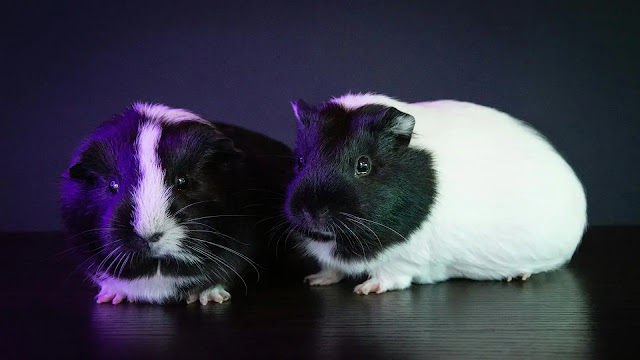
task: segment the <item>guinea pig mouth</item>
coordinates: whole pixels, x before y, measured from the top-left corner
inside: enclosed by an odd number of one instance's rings
[[[305,231],[305,235],[309,238],[316,241],[323,242],[333,241],[336,240],[336,235],[334,232],[324,231],[313,230]]]

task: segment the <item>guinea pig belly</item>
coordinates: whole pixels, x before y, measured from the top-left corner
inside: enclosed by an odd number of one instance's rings
[[[122,279],[110,277],[104,277],[94,280],[101,288],[97,297],[99,302],[109,302],[118,303],[122,301],[137,302],[162,303],[180,300],[183,296],[184,290],[198,283],[201,277],[191,277],[169,276],[158,273],[154,275],[131,279]]]

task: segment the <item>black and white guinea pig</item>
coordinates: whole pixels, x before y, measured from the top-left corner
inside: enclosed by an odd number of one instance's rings
[[[298,232],[306,252],[317,259],[321,265],[321,271],[304,279],[311,285],[328,285],[339,281],[346,275],[367,274],[369,278],[355,288],[355,293],[368,294],[408,288],[413,283],[432,283],[458,277],[474,279],[510,279],[517,276],[524,280],[531,274],[551,270],[560,266],[570,259],[580,241],[586,225],[586,201],[583,187],[571,168],[546,139],[529,126],[502,112],[475,104],[455,101],[439,101],[411,104],[374,94],[348,94],[314,107],[301,101],[292,103],[298,122],[296,151],[299,158],[295,179],[289,185],[285,208],[291,227]]]
[[[267,226],[280,216],[286,187],[290,178],[292,159],[291,150],[283,144],[259,134],[231,125],[210,123],[188,111],[159,105],[137,103],[98,128],[78,149],[69,168],[63,175],[61,190],[61,210],[69,245],[81,258],[81,266],[89,277],[101,288],[96,302],[117,304],[123,301],[161,303],[181,301],[206,303],[210,301],[221,303],[230,298],[229,289],[234,285],[246,286],[248,276],[259,271],[255,258],[263,248],[265,229],[257,224]]]

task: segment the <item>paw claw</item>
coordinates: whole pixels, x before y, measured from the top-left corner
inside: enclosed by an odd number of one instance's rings
[[[338,282],[342,280],[343,276],[342,274],[336,271],[332,270],[322,270],[320,272],[306,276],[303,281],[310,286],[324,286],[333,284]]]
[[[355,293],[363,295],[374,294],[372,293],[380,294],[386,292],[386,289],[382,285],[379,280],[374,279],[370,279],[358,285],[354,289]]]
[[[126,298],[126,296],[122,294],[116,294],[112,301],[112,304],[118,304],[122,302],[122,300]]]
[[[524,273],[524,274],[516,276],[515,278],[520,280],[522,281],[526,281],[531,275],[531,273]],[[514,278],[515,277],[509,276],[506,279],[507,282],[511,282]]]
[[[212,301],[221,304],[231,298],[231,295],[225,290],[223,286],[218,285],[205,290],[198,294],[190,294],[186,299],[187,304],[191,304],[199,301],[201,305],[207,305],[209,301]]]
[[[107,303],[111,303],[115,305],[120,303],[127,298],[126,294],[111,292],[102,289],[96,297],[96,303],[99,304]],[[130,300],[131,303],[134,300]]]

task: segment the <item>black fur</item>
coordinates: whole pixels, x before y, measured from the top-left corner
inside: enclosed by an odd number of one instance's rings
[[[162,133],[158,148],[158,156],[165,173],[165,184],[173,187],[169,213],[189,231],[188,236],[224,246],[255,260],[264,248],[266,233],[280,220],[286,184],[291,178],[292,153],[288,147],[264,136],[232,125],[219,124],[215,127],[191,121],[162,125]],[[214,284],[233,285],[241,284],[237,272],[248,282],[255,273],[247,261],[229,251],[195,240],[184,240],[184,249],[204,261],[196,266],[170,256],[159,258],[152,257],[148,252],[149,242],[135,234],[131,225],[134,204],[131,191],[139,181],[138,165],[135,154],[135,142],[139,125],[149,119],[130,109],[101,125],[80,147],[69,170],[64,174],[61,189],[61,211],[67,234],[68,246],[76,251],[88,276],[93,277],[98,268],[113,277],[132,279],[155,274],[159,268],[163,275],[196,276],[202,280],[180,289],[175,297],[164,301],[180,300],[188,294],[202,290]],[[137,255],[124,266],[106,266],[117,253],[136,250]],[[195,243],[228,264],[224,266],[192,249]],[[109,190],[109,183],[114,179],[120,183],[116,194]],[[182,188],[174,186],[178,177],[187,178],[187,185]],[[108,254],[115,250],[117,244],[123,247],[108,259]],[[213,229],[225,235],[212,234]]]
[[[426,151],[408,147],[414,123],[414,118],[393,108],[377,104],[368,105],[352,110],[347,110],[338,104],[329,102],[316,107],[310,106],[302,101],[295,103],[299,119],[296,148],[297,156],[302,158],[295,179],[290,183],[285,208],[289,221],[302,237],[318,241],[337,241],[334,256],[347,260],[367,259],[372,258],[383,249],[403,241],[427,219],[436,194],[436,175],[433,168],[431,155]],[[364,154],[371,159],[371,171],[367,175],[357,176],[355,170],[357,159]]]

